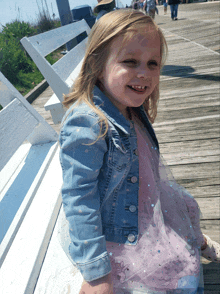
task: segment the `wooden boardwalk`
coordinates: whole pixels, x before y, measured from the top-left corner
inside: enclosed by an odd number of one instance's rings
[[[219,139],[220,135],[219,114],[219,54],[220,50],[219,43],[219,2],[204,2],[202,3],[179,5],[178,21],[171,21],[169,7],[167,15],[163,16],[163,6],[159,6],[159,14],[155,20],[162,29],[166,37],[169,49],[169,56],[163,71],[160,84],[161,94],[158,111],[158,116],[154,125],[160,144],[161,153],[170,167],[176,180],[190,192],[198,202],[202,211],[201,222],[202,231],[207,234],[214,240],[220,242],[220,162],[220,148]],[[203,259],[204,269],[205,293],[220,294],[220,264],[211,263]],[[54,126],[49,114],[42,107],[53,93],[49,86],[32,104],[58,132],[60,126]]]
[[[219,102],[219,63],[220,59],[219,26],[219,2],[205,3],[179,5],[178,21],[171,21],[169,7],[167,15],[163,16],[163,8],[159,7],[159,17],[156,17],[156,21],[163,30],[168,44],[169,54],[161,79],[161,96],[159,104],[158,115],[154,126],[160,143],[161,152],[169,165],[176,180],[191,192],[199,204],[202,212],[201,221],[202,231],[207,234],[214,240],[220,242],[220,166],[219,162],[220,156],[219,139],[220,135],[219,112],[220,107]],[[208,262],[203,258],[204,269],[205,293],[220,293],[220,265]]]

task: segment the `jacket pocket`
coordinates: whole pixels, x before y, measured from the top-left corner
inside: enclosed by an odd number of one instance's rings
[[[109,155],[108,161],[109,160],[108,164],[115,170],[119,171],[119,172],[124,170],[129,163],[130,161],[130,154],[129,150],[126,150],[126,149],[121,141],[121,140],[113,138],[112,139],[110,142]]]

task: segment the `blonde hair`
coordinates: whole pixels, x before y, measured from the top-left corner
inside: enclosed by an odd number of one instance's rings
[[[77,79],[76,80],[70,93],[64,96],[63,105],[68,108],[74,103],[75,103],[74,107],[83,102],[87,103],[91,109],[100,117],[101,131],[104,122],[105,130],[103,134],[99,136],[103,136],[107,133],[108,127],[107,119],[101,110],[96,107],[93,101],[93,90],[102,72],[109,54],[112,41],[117,37],[123,35],[125,41],[137,32],[137,30],[144,29],[149,25],[159,34],[160,40],[161,66],[164,64],[167,53],[167,44],[162,32],[153,20],[143,12],[131,9],[120,9],[106,14],[99,19],[93,27],[89,35],[84,59],[81,70]],[[147,97],[143,105],[150,121],[153,123],[157,114],[157,105],[159,97],[159,83],[153,91],[151,95]]]

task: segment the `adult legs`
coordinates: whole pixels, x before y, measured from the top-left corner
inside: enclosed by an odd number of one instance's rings
[[[171,17],[173,21],[174,19],[174,10],[175,4],[171,4],[170,7],[171,13]]]
[[[167,3],[162,4],[164,5],[164,14],[167,14]]]
[[[177,19],[178,8],[178,4],[174,4],[174,19]]]
[[[149,12],[149,16],[154,19],[155,17],[155,9],[150,9]]]

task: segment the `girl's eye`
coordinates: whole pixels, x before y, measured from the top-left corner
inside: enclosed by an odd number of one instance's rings
[[[153,60],[151,61],[150,62],[149,60],[148,65],[152,67],[157,67],[159,65],[157,61]]]
[[[129,60],[124,60],[123,63],[127,64],[130,65],[128,64],[132,65],[136,65],[137,61],[133,59],[127,59]]]

